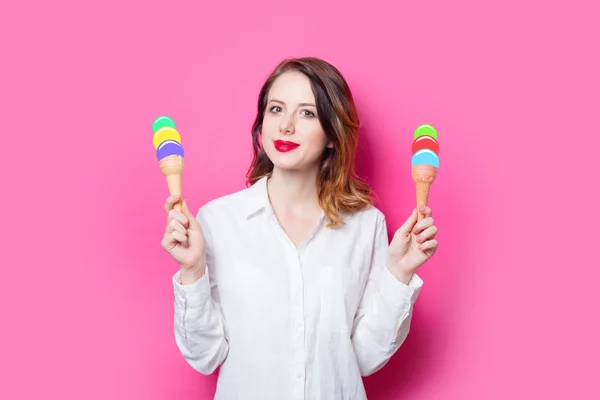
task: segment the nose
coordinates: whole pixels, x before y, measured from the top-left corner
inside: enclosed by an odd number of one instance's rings
[[[295,130],[295,129],[292,116],[286,116],[284,115],[281,120],[279,128],[280,133],[286,135],[293,134]]]

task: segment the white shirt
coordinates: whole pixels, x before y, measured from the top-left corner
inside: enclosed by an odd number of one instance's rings
[[[374,206],[353,215],[343,215],[344,227],[331,229],[326,227],[327,218],[323,212],[320,220],[298,249],[278,223],[268,198],[265,177],[250,187],[209,202],[198,211],[197,217],[207,241],[207,273],[193,284],[181,285],[179,271],[173,277],[175,296],[174,332],[177,345],[186,361],[201,374],[210,374],[220,365],[215,399],[286,400],[300,399],[323,400],[367,399],[361,376],[371,375],[386,364],[408,335],[414,305],[423,282],[415,273],[407,286],[394,277],[386,266],[388,239],[384,215]]]

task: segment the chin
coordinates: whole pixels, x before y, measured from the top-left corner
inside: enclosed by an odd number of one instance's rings
[[[264,149],[267,155],[273,164],[275,168],[283,170],[292,171],[302,171],[306,170],[311,169],[312,165],[309,161],[308,164],[303,158],[301,153],[294,151],[286,153],[282,153],[278,151],[274,148]],[[318,164],[317,160],[314,162]]]
[[[305,169],[305,167],[297,162],[292,160],[283,160],[279,158],[275,157],[277,158],[271,158],[271,160],[274,166],[274,168],[284,170],[291,171],[295,171]]]

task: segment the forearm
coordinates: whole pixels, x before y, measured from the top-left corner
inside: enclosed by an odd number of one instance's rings
[[[412,277],[414,274],[413,272],[409,273],[403,272],[404,271],[397,272],[390,270],[393,274],[398,280],[406,285],[408,285],[412,278]]]
[[[196,282],[203,277],[206,271],[206,265],[203,261],[191,268],[180,267],[180,274],[181,284],[184,285],[192,284]]]
[[[412,276],[407,280],[408,285],[402,282],[388,270],[385,268],[378,286],[358,312],[355,322],[352,340],[360,370],[362,376],[367,376],[377,371],[387,363],[390,358],[404,342],[410,330],[413,308],[419,293],[422,282],[418,276]]]
[[[211,294],[210,274],[200,270],[191,270],[188,279],[197,279],[193,283],[183,284],[183,277],[180,272],[174,276],[175,298],[175,312],[174,325],[176,342],[185,360],[195,369],[205,375],[211,374],[223,361],[226,357],[228,352],[228,345],[225,324],[218,303],[213,300]],[[201,278],[195,278],[202,273]]]

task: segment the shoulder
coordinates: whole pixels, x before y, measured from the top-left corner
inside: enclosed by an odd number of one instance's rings
[[[357,229],[364,233],[371,232],[375,232],[381,229],[387,229],[386,224],[386,218],[383,212],[374,205],[370,205],[361,210],[350,214],[343,214],[343,220],[347,229]]]
[[[355,220],[362,224],[363,223],[371,223],[378,224],[385,223],[385,216],[383,212],[374,205],[369,205],[363,209],[352,214],[346,216],[345,220],[352,221],[350,220]]]
[[[228,216],[234,216],[243,213],[248,200],[251,187],[249,187],[221,196],[209,201],[199,208],[198,215],[208,219],[213,219]]]

